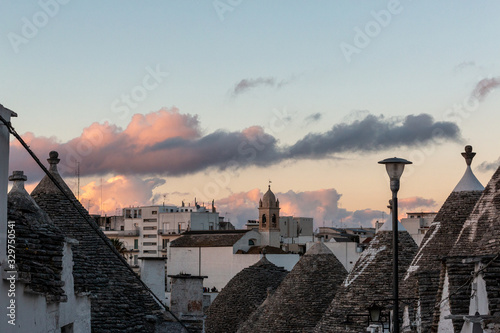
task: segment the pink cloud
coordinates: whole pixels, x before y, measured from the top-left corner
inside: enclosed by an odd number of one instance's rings
[[[367,227],[373,226],[374,221],[384,216],[382,211],[369,209],[350,212],[337,206],[341,196],[334,188],[329,189],[322,189],[315,191],[307,191],[301,192],[289,191],[285,193],[275,192],[276,197],[280,202],[280,216],[313,217],[315,228],[322,226],[342,225],[349,227],[358,227],[361,225]],[[243,227],[247,220],[254,220],[258,219],[258,203],[263,194],[259,189],[254,189],[247,192],[242,192],[233,194],[227,197],[216,201],[216,206],[221,215],[228,217],[235,226],[239,228]],[[229,213],[227,216],[225,212]]]
[[[500,86],[500,77],[497,77],[493,78],[486,78],[479,81],[474,89],[472,93],[472,96],[476,98],[480,101],[483,101],[491,91],[495,89],[499,86]]]
[[[331,130],[325,133],[311,133],[291,146],[279,146],[276,138],[268,134],[259,126],[251,126],[240,131],[231,131],[220,130],[203,135],[197,115],[182,114],[175,108],[161,110],[144,115],[138,114],[134,115],[125,130],[108,123],[94,123],[84,129],[81,135],[62,144],[55,138],[36,137],[33,133],[25,133],[23,137],[42,161],[47,158],[49,150],[58,150],[60,159],[59,170],[64,175],[75,175],[78,162],[81,176],[114,174],[129,175],[156,175],[181,176],[213,168],[219,170],[242,167],[257,166],[267,166],[291,159],[310,159],[327,158],[350,151],[368,151],[379,150],[387,147],[420,145],[431,139],[435,129],[444,131],[444,137],[455,138],[459,135],[459,129],[455,124],[446,122],[435,122],[431,116],[424,114],[407,116],[402,124],[394,118],[366,115],[364,119],[350,123],[343,123],[333,126]],[[41,173],[22,148],[15,144],[12,149],[10,170],[24,170],[32,182],[41,179]]]
[[[433,199],[428,199],[420,197],[415,196],[415,197],[404,198],[398,199],[398,209],[400,214],[404,209],[405,211],[412,210],[421,210],[426,211],[430,210],[435,209],[435,208],[437,204],[435,200]]]
[[[119,175],[103,181],[101,189],[101,183],[97,181],[93,181],[81,187],[80,203],[93,214],[101,214],[112,215],[116,215],[116,211],[122,208],[132,206],[140,206],[152,204],[153,192],[154,188],[165,183],[165,180],[158,178],[154,178],[143,180],[140,177]]]

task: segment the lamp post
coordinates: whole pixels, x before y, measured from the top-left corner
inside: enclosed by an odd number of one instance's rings
[[[398,222],[397,218],[398,214],[398,208],[397,193],[400,187],[400,178],[404,170],[404,165],[413,163],[404,159],[393,157],[395,158],[389,158],[379,162],[379,164],[385,164],[390,180],[390,188],[392,192],[392,221],[393,243],[393,297],[394,301],[393,306],[393,332],[399,333],[399,294],[398,285],[399,281],[398,276]]]

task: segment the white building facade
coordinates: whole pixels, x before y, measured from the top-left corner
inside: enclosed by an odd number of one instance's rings
[[[127,250],[126,257],[132,267],[138,267],[140,257],[166,257],[169,245],[171,241],[179,237],[181,233],[191,230],[220,230],[219,213],[215,211],[214,204],[210,210],[196,203],[192,206],[183,204],[181,206],[165,205],[146,206],[125,208],[122,210],[123,216],[105,218],[108,222],[100,224],[104,232],[109,238],[117,238],[122,241]]]

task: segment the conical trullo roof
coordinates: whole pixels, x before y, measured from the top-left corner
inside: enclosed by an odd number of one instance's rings
[[[263,256],[258,262],[251,266],[244,269],[234,276],[221,291],[210,306],[207,312],[207,317],[205,323],[205,332],[210,333],[232,333],[237,331],[239,327],[249,316],[254,311],[259,307],[266,298],[269,290],[273,293],[288,273],[284,268],[276,266]]]
[[[446,280],[447,288],[441,288],[438,301],[442,301],[443,305],[434,315],[434,319],[439,328],[453,328],[455,332],[471,332],[464,327],[470,325],[464,319],[464,315],[473,315],[476,310],[481,315],[486,315],[481,324],[485,332],[500,332],[500,303],[498,281],[500,281],[500,223],[500,166],[493,175],[471,213],[464,223],[451,251],[446,259],[446,270],[444,276]],[[472,274],[481,267],[480,282],[477,276]],[[443,318],[443,312],[451,316],[452,320]],[[473,288],[479,289],[476,293],[471,293]],[[444,306],[445,310],[441,310]]]
[[[275,292],[251,315],[238,331],[240,333],[266,332],[271,333],[304,332],[312,332],[316,324],[321,318],[334,296],[339,286],[347,275],[347,271],[330,250],[322,243],[316,243],[306,252],[279,286]]]
[[[406,298],[418,298],[420,310],[409,308],[410,320],[418,324],[411,328],[415,330],[420,329],[422,333],[430,331],[433,318],[433,310],[437,300],[440,286],[440,276],[443,268],[442,259],[450,253],[464,223],[482,194],[483,187],[472,173],[470,164],[475,154],[470,146],[466,146],[464,156],[466,160],[467,171],[441,207],[429,229],[426,233],[415,256],[403,278],[401,285],[401,295]],[[417,314],[421,318],[416,318]]]
[[[24,182],[27,178],[22,171],[15,171],[8,179],[15,182],[8,196],[8,221],[14,221],[17,271],[19,275],[19,280],[27,286],[23,290],[45,295],[47,303],[67,301],[67,296],[63,290],[64,282],[62,281],[64,236],[61,230],[55,226],[48,216],[35,202],[24,189]]]
[[[338,289],[336,294],[328,309],[313,331],[319,333],[330,332],[334,333],[343,332],[360,332],[366,330],[366,317],[350,317],[350,323],[345,323],[349,314],[368,314],[367,307],[376,301],[380,304],[380,300],[392,298],[392,232],[381,228],[357,261],[354,266]],[[398,225],[399,278],[402,277],[416,252],[417,245],[407,231]]]
[[[59,161],[57,152],[51,152],[48,160],[50,164],[50,173],[63,188],[71,200],[68,200],[47,175],[30,194],[36,202],[50,217],[56,226],[60,228],[66,236],[78,240],[79,244],[73,246],[73,252],[74,266],[73,271],[75,292],[90,292],[92,297],[91,316],[92,332],[155,332],[155,325],[166,325],[164,318],[164,311],[125,263],[109,248],[101,237],[107,238],[92,220],[88,213],[77,200],[58,172],[57,167]],[[95,228],[91,227],[87,221],[92,221]],[[78,210],[73,206],[72,202],[79,206]]]

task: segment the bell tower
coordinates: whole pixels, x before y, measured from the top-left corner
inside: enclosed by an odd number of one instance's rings
[[[259,231],[263,237],[262,240],[262,245],[268,245],[276,247],[280,247],[280,237],[279,214],[279,200],[277,200],[274,194],[271,190],[269,184],[268,190],[263,197],[259,202]]]

